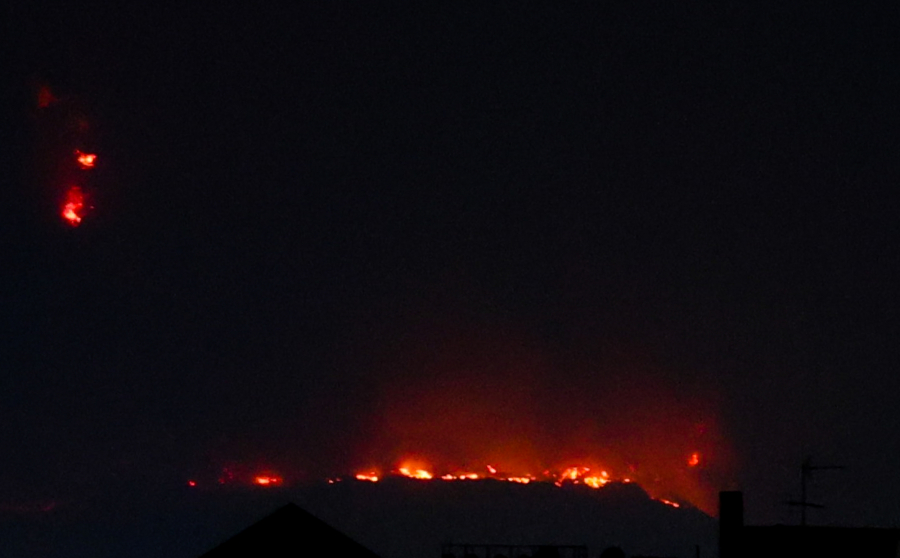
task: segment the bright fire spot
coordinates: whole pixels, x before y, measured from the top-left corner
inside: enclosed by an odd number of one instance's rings
[[[423,480],[428,480],[433,478],[432,473],[423,469],[411,469],[403,467],[398,470],[401,475],[411,478]]]
[[[600,476],[587,476],[582,478],[585,484],[593,488],[599,488],[610,482],[609,474],[605,471],[601,471]]]
[[[676,508],[680,508],[681,506],[680,504],[669,500],[659,498],[658,501],[662,502],[662,503],[670,506]]]
[[[497,473],[497,469],[494,467],[490,465],[487,465],[487,469],[491,474],[495,474]]]
[[[692,467],[695,466],[699,465],[700,461],[700,454],[697,452],[693,452],[695,453],[692,453],[688,461],[688,465]]]
[[[77,161],[79,165],[82,169],[90,169],[94,167],[97,159],[97,155],[92,153],[86,153],[76,150],[75,152]]]
[[[369,473],[359,473],[355,475],[356,479],[361,481],[378,482],[380,477],[374,472]]]
[[[476,480],[480,478],[479,474],[473,473],[461,473],[456,475],[450,474],[446,474],[441,476],[441,480]]]
[[[196,487],[197,485],[196,481],[192,480],[190,480],[187,482],[188,486],[192,487]]]
[[[84,201],[84,195],[80,187],[76,186],[71,186],[67,192],[61,215],[71,226],[77,226],[81,223],[85,206]]]
[[[512,482],[522,484],[526,484],[530,483],[533,479],[530,477],[509,477],[505,479],[503,479],[509,482]]]
[[[254,479],[254,483],[261,486],[268,486],[281,484],[282,480],[280,477],[270,476],[256,476]]]
[[[432,473],[422,469],[411,470],[407,468],[400,468],[399,471],[402,475],[412,478],[425,480],[432,479],[433,477]]]
[[[569,467],[562,471],[557,477],[555,484],[562,486],[563,482],[570,481],[577,485],[583,481],[592,486],[591,482],[596,482],[594,479],[598,479],[603,477],[584,477],[591,469],[587,467]],[[544,475],[551,475],[548,470]],[[588,478],[592,479],[590,483],[587,480]]]

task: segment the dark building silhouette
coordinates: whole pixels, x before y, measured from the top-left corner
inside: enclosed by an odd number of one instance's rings
[[[720,497],[720,511],[719,558],[794,558],[798,557],[835,558],[895,558],[900,556],[900,529],[835,527],[817,526],[744,526],[743,511],[743,500],[741,492],[721,492]]]
[[[243,558],[248,557],[271,558],[290,557],[295,558],[325,556],[339,556],[343,558],[379,558],[376,554],[316,517],[293,504],[287,504],[201,556],[201,558]]]
[[[499,558],[503,557],[516,558],[588,558],[588,548],[583,545],[514,545],[492,544],[462,544],[446,543],[442,545],[441,554],[443,558]]]

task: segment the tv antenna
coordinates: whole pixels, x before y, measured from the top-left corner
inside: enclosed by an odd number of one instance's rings
[[[800,501],[788,501],[787,505],[800,507],[801,513],[800,526],[806,526],[806,512],[807,508],[812,508],[821,509],[826,506],[820,504],[809,502],[807,498],[807,485],[814,471],[827,470],[845,470],[846,466],[834,465],[813,465],[811,457],[807,456],[803,461],[801,465],[801,497]]]

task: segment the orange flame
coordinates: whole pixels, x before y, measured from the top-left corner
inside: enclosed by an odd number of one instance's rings
[[[692,467],[696,466],[700,464],[700,456],[699,452],[695,452],[690,455],[688,462],[688,465]]]
[[[95,166],[97,155],[93,153],[86,153],[76,150],[75,152],[76,156],[76,160],[81,168],[86,170],[91,169]]]
[[[460,473],[458,474],[446,474],[439,477],[443,480],[476,480],[482,478],[476,473]]]
[[[433,478],[433,474],[427,470],[421,469],[411,469],[406,467],[402,467],[398,470],[401,475],[411,478],[422,480],[429,480]]]
[[[529,474],[507,476],[507,474],[499,473],[497,468],[487,465],[488,475],[469,472],[453,473],[448,473],[435,477],[434,473],[423,468],[416,468],[407,464],[392,473],[396,475],[424,481],[435,479],[446,481],[465,481],[488,480],[500,481],[521,484],[528,484],[534,482],[540,482],[538,478]],[[590,474],[591,468],[584,466],[572,466],[559,471],[547,470],[543,472],[544,482],[551,483],[560,487],[567,483],[586,486],[595,489],[599,489],[610,483],[618,482],[627,484],[634,482],[630,477],[614,478],[607,470],[602,470],[597,474]],[[374,471],[367,471],[354,474],[354,478],[361,481],[378,482],[382,478]],[[657,501],[675,508],[680,508],[682,504],[662,498],[652,497]],[[330,478],[326,480],[330,484],[341,482],[342,478]],[[256,483],[263,484],[259,482],[259,476]]]
[[[84,195],[80,187],[76,186],[71,186],[67,192],[61,215],[72,226],[78,226],[82,220],[85,207],[84,200]]]
[[[254,483],[261,486],[267,486],[278,485],[282,483],[282,478],[275,476],[269,476],[261,475],[254,478]]]

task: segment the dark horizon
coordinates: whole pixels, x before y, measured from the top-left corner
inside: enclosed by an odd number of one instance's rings
[[[1,425],[0,504],[89,499],[134,486],[134,497],[233,466],[305,482],[418,456],[439,468],[483,467],[494,460],[511,469],[590,462],[645,477],[709,507],[719,490],[743,489],[750,523],[794,523],[803,457],[848,468],[815,475],[809,498],[828,507],[809,513],[812,523],[893,526],[900,522],[897,342],[897,184],[900,156],[896,7],[812,5],[742,7],[728,2],[641,9],[614,1],[601,5],[396,9],[344,5],[236,10],[9,6],[6,27],[13,47],[8,88],[7,212],[3,224]],[[84,118],[83,138],[99,155],[86,190],[93,207],[77,228],[60,220],[58,158],[72,151],[59,123]],[[60,99],[54,118],[34,101],[42,84]]]

